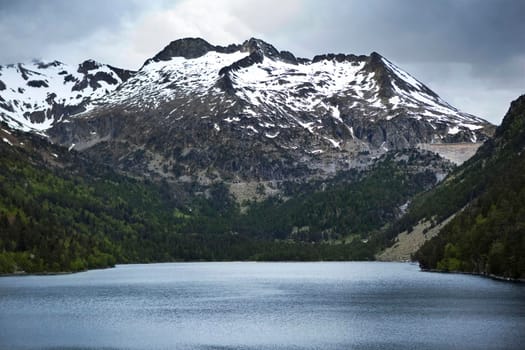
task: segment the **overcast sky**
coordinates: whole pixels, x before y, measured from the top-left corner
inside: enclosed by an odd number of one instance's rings
[[[33,59],[58,60],[75,65],[89,58],[128,69],[138,69],[146,59],[153,56],[171,41],[183,37],[201,37],[213,44],[240,43],[251,37],[258,37],[272,44],[278,49],[291,51],[298,56],[308,57],[327,52],[363,54],[377,51],[427,85],[448,102],[466,112],[480,116],[498,125],[511,102],[525,91],[525,0],[237,0],[0,0],[0,64],[29,61]]]

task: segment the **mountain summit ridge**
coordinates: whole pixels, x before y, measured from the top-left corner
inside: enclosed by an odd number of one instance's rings
[[[173,41],[143,65],[136,73],[85,61],[72,77],[58,70],[35,73],[65,82],[55,87],[36,84],[30,89],[39,93],[37,105],[10,79],[4,79],[4,70],[0,70],[0,82],[6,86],[0,93],[0,117],[12,126],[35,130],[48,136],[55,142],[68,147],[95,153],[102,152],[124,169],[123,160],[137,152],[146,155],[145,166],[132,161],[131,172],[152,172],[156,176],[175,178],[216,171],[219,177],[263,178],[267,179],[286,178],[291,172],[297,176],[330,176],[337,171],[359,166],[389,150],[417,147],[421,144],[479,143],[488,138],[494,128],[490,123],[454,108],[422,83],[375,51],[369,55],[337,54],[316,55],[311,59],[298,58],[288,51],[281,51],[260,39],[252,38],[238,44],[215,46],[200,38],[186,38]],[[75,104],[71,105],[62,99],[73,94]],[[159,168],[159,163],[169,164],[167,172]],[[10,72],[11,76],[23,73],[17,70]],[[40,113],[41,119],[34,119],[34,113]]]
[[[226,46],[214,45],[201,38],[188,37],[180,39],[174,40],[153,57],[147,60],[145,64],[152,62],[167,61],[175,57],[182,57],[188,59],[193,59],[198,58],[211,51],[229,54],[238,51],[246,52],[251,54],[257,51],[270,58],[279,58],[297,63],[297,58],[291,53],[287,51],[279,51],[272,45],[262,40],[253,37],[245,41],[241,44],[230,44]],[[299,59],[305,62],[306,59]]]

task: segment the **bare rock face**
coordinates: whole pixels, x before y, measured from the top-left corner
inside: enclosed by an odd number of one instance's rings
[[[230,181],[273,181],[333,176],[337,171],[365,166],[387,151],[417,147],[421,144],[476,143],[484,141],[493,132],[493,126],[481,119],[462,112],[451,106],[423,84],[377,53],[368,55],[336,54],[319,55],[311,59],[296,58],[291,52],[281,51],[259,39],[252,38],[241,44],[216,46],[198,38],[189,38],[174,41],[143,65],[136,73],[87,61],[80,65],[77,71],[72,73],[59,63],[44,68],[10,67],[20,74],[20,82],[5,81],[0,68],[0,79],[7,87],[0,92],[0,116],[13,125],[45,133],[56,143],[82,151],[104,160],[122,170],[136,175],[157,177],[178,181],[189,179],[205,182],[220,179]],[[32,100],[14,99],[16,88],[29,89],[22,83],[36,75],[49,86],[30,89],[45,89],[44,100],[35,108]],[[48,69],[43,79],[39,70]]]

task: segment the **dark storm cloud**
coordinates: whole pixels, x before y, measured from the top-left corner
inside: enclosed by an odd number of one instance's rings
[[[48,51],[49,47],[70,43],[88,36],[98,30],[114,31],[119,29],[125,19],[133,16],[138,9],[137,3],[133,1],[119,0],[96,0],[82,1],[60,0],[47,1],[31,0],[0,0],[0,31],[1,35],[0,42],[0,63],[6,63],[24,61],[50,54]],[[60,58],[61,53],[57,53],[56,58]]]
[[[296,32],[301,38],[301,45],[309,51],[318,51],[320,43],[324,50],[332,50],[368,53],[374,50],[403,62],[468,62],[478,69],[483,65],[506,62],[511,65],[514,57],[525,55],[525,1],[517,0],[452,0],[430,1],[412,0],[390,1],[371,0],[365,1],[344,1],[326,0],[321,2],[309,2],[309,28],[296,28]],[[484,73],[482,69],[477,73]]]

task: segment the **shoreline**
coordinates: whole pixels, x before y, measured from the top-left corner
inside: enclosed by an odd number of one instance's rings
[[[520,283],[525,283],[525,279],[519,278],[515,279],[508,277],[500,276],[492,274],[477,273],[473,272],[457,271],[448,271],[436,269],[419,269],[423,272],[435,273],[448,274],[469,275],[474,276],[490,279],[501,282],[517,283],[522,284]]]
[[[20,273],[20,271],[12,273],[4,273],[0,274],[0,278],[5,277],[13,277],[34,276],[49,276],[68,275],[90,271],[92,270],[84,270],[80,271],[69,271],[47,272],[45,271],[41,272],[29,273],[22,271]]]
[[[387,261],[371,260],[188,260],[175,260],[173,261],[151,262],[140,262],[116,264],[113,266],[75,271],[45,272],[47,271],[30,273],[19,271],[12,273],[0,273],[0,278],[5,277],[43,276],[55,276],[75,274],[82,273],[90,271],[112,269],[117,266],[136,265],[161,264],[180,263],[184,264],[199,263],[221,263],[219,262],[228,263],[313,263],[336,262],[387,262]],[[392,263],[413,263],[408,261],[388,261]]]
[[[8,277],[41,276],[56,276],[76,274],[90,271],[110,269],[115,267],[115,265],[113,266],[104,267],[100,268],[88,269],[77,271],[57,271],[55,272],[45,271],[30,273],[23,271],[19,271],[12,273],[4,273],[0,274],[0,278],[4,277]]]
[[[28,273],[21,271],[8,274],[0,274],[0,278],[5,277],[44,276],[56,276],[76,274],[90,271],[112,269],[119,265],[123,266],[127,265],[148,264],[177,263],[207,263],[220,262],[243,263],[311,263],[334,262],[372,262],[393,263],[416,264],[418,262],[407,260],[400,261],[362,260],[319,260],[315,261],[307,260],[302,261],[296,260],[284,260],[280,261],[266,260],[263,261],[259,260],[196,260],[192,261],[173,261],[167,262],[129,263],[119,264],[102,268],[89,269],[78,271],[39,272],[33,273]],[[447,274],[468,275],[490,279],[501,282],[514,283],[525,283],[525,279],[519,278],[518,279],[490,274],[460,271],[448,271],[436,269],[424,269],[420,268],[420,272]]]

